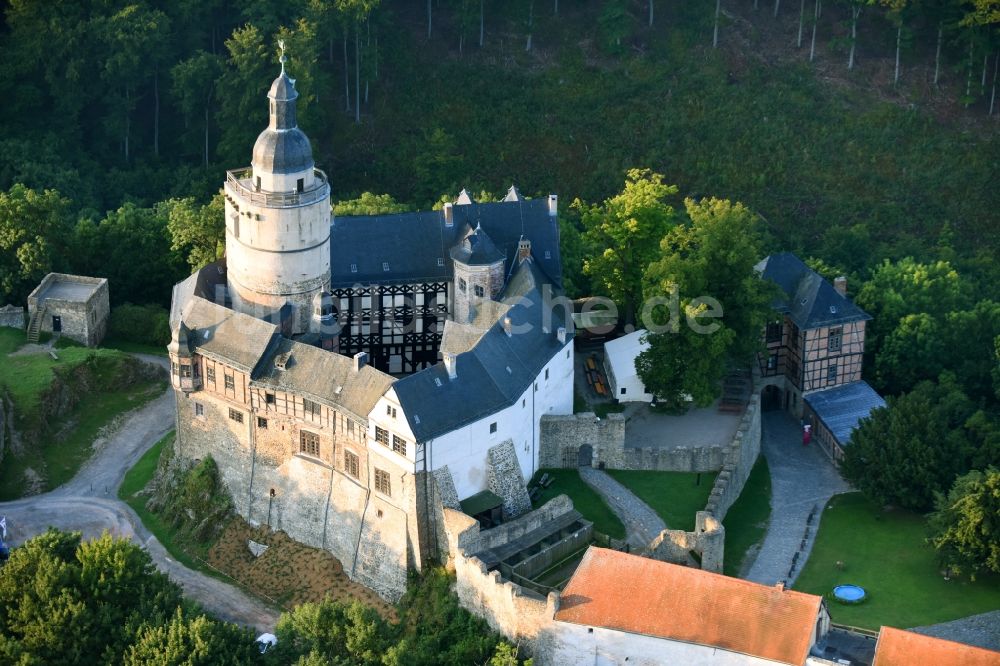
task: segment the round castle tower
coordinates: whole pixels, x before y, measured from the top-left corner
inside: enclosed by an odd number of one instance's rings
[[[468,228],[461,242],[450,250],[454,269],[454,282],[453,319],[459,323],[467,323],[474,317],[476,305],[483,300],[493,300],[498,296],[504,285],[504,273],[505,255],[499,251],[484,230],[479,225],[474,229]]]
[[[309,331],[314,300],[330,286],[330,188],[326,175],[314,166],[310,142],[296,124],[296,83],[285,72],[286,57],[281,55],[281,72],[272,84],[268,93],[270,122],[254,144],[251,168],[227,172],[225,190],[227,282],[233,309],[258,317],[267,316],[288,304],[292,306],[291,334],[296,335]]]

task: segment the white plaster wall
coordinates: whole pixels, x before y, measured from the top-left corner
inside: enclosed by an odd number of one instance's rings
[[[571,414],[573,410],[573,376],[572,341],[569,341],[548,363],[536,379],[535,386],[529,386],[513,405],[461,428],[436,438],[428,444],[428,468],[434,470],[447,465],[453,477],[459,499],[464,499],[487,488],[487,449],[508,439],[512,440],[524,478],[529,479],[538,468],[540,421],[543,414]],[[497,422],[497,432],[490,434],[490,425]],[[548,380],[544,377],[548,369]]]
[[[669,640],[598,627],[589,627],[566,622],[554,621],[550,630],[551,642],[549,648],[537,656],[536,661],[540,666],[600,665],[605,666],[660,666],[664,665],[691,666],[772,666],[778,662],[707,646]]]

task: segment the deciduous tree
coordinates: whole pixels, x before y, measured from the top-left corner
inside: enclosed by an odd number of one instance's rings
[[[958,478],[947,494],[938,494],[936,501],[936,512],[930,516],[930,524],[935,533],[930,541],[937,550],[941,561],[959,572],[968,572],[974,580],[978,573],[1000,573],[1000,471],[995,466],[982,471],[975,470]]]

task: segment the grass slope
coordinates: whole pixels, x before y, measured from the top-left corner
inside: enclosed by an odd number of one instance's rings
[[[534,504],[536,508],[560,494],[568,494],[576,509],[585,518],[593,522],[595,530],[617,539],[623,539],[625,535],[625,527],[621,521],[600,496],[583,481],[577,469],[540,469],[532,480],[532,485],[546,473],[554,479],[550,486],[542,490]]]
[[[763,539],[770,515],[771,483],[769,471],[765,457],[761,454],[754,466],[739,498],[730,508],[723,522],[725,528],[724,565],[723,573],[732,576],[738,575],[749,550]]]
[[[654,510],[664,521],[670,529],[693,530],[695,525],[695,513],[704,509],[706,503],[716,476],[715,472],[702,474],[677,472],[607,470],[607,473],[631,491]]]
[[[61,426],[48,430],[19,456],[7,455],[0,469],[0,500],[16,499],[26,491],[25,471],[30,468],[44,475],[43,489],[52,489],[71,479],[92,453],[92,445],[101,430],[113,423],[118,416],[141,406],[158,396],[165,386],[162,380],[139,384],[118,390],[104,390],[88,393],[77,404]],[[4,356],[0,368],[0,387],[9,395],[15,406],[16,421],[19,425],[36,423],[39,419],[42,395],[51,387],[57,369],[72,369],[85,363],[91,363],[94,380],[101,385],[110,381],[118,370],[117,361],[125,357],[121,352],[70,345],[61,346],[57,351],[58,361],[46,353],[17,356],[5,356],[24,344],[24,332],[3,328],[0,332],[0,355]]]
[[[876,506],[858,492],[834,497],[823,513],[816,542],[806,566],[795,585],[795,589],[826,596],[836,584],[851,583],[864,587],[869,593],[868,602],[854,606],[845,606],[833,601],[828,604],[834,622],[872,629],[885,625],[905,628],[947,621],[1000,608],[1000,577],[982,577],[974,583],[965,578],[944,580],[936,563],[934,550],[925,543],[927,528],[924,516],[900,510],[885,511]],[[836,565],[843,561],[843,571]]]

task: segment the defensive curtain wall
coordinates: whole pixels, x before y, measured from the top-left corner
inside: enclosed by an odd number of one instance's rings
[[[546,415],[542,417],[539,458],[541,467],[569,468],[578,466],[582,451],[585,458],[588,451],[592,452],[592,466],[613,469],[694,472],[719,472],[704,510],[697,512],[695,532],[665,529],[648,547],[649,555],[658,559],[680,563],[689,563],[691,551],[700,555],[702,569],[721,573],[723,563],[724,529],[721,524],[729,509],[739,496],[761,449],[760,397],[756,392],[750,399],[736,432],[731,441],[725,444],[700,447],[678,447],[671,449],[625,447],[625,418],[619,414],[610,414],[602,420],[592,413],[568,415]]]

